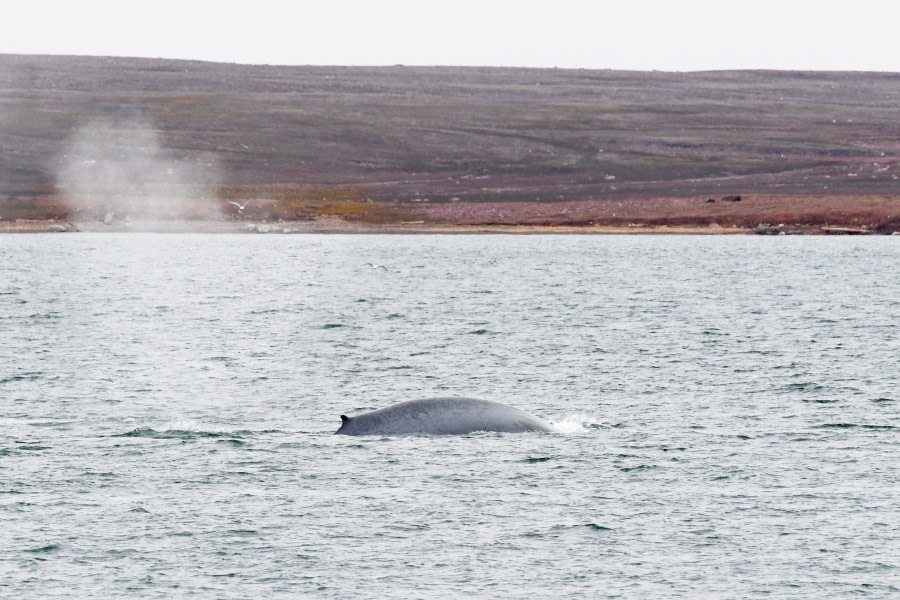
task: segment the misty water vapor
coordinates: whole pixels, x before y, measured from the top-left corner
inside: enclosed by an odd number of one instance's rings
[[[133,217],[147,219],[210,219],[219,217],[219,203],[215,193],[220,181],[217,161],[213,155],[181,156],[164,147],[157,130],[150,121],[142,119],[128,120],[99,119],[78,127],[69,138],[59,158],[54,174],[56,185],[76,216],[100,218],[109,213],[118,218]]]

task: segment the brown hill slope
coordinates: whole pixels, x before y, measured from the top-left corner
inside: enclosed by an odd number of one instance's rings
[[[434,67],[299,67],[249,66],[168,60],[0,55],[0,197],[21,198],[57,195],[60,169],[71,168],[72,141],[84,125],[111,118],[117,128],[133,121],[152,128],[167,159],[178,165],[214,160],[216,169],[185,169],[178,183],[214,185],[224,197],[298,201],[320,196],[354,203],[369,197],[376,201],[546,202],[656,198],[701,198],[727,195],[895,197],[900,187],[900,74],[751,71],[680,73]],[[93,168],[90,157],[78,156],[77,168]]]

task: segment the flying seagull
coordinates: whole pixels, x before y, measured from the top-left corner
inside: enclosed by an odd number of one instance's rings
[[[234,205],[237,209],[240,217],[243,222],[243,212],[249,201],[245,201],[242,205],[237,202],[233,201],[226,201],[230,204]]]
[[[383,265],[377,265],[367,261],[366,265],[370,266],[374,269],[376,269],[380,268],[385,270],[385,271],[389,270]]]

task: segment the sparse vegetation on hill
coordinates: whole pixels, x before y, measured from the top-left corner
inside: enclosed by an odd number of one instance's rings
[[[120,171],[138,161],[155,172],[142,174],[141,194],[166,195],[196,205],[179,209],[191,218],[236,218],[226,199],[250,200],[245,218],[311,219],[323,214],[358,220],[433,219],[495,222],[546,223],[750,223],[776,217],[747,212],[768,205],[787,220],[856,219],[878,228],[896,219],[900,166],[900,74],[875,73],[739,72],[659,73],[546,69],[386,67],[382,68],[249,66],[168,60],[0,55],[0,218],[67,218],[75,210],[102,212],[108,209],[94,188],[74,194],[69,179],[99,168],[97,161],[121,160]],[[736,194],[751,200],[729,210],[704,200]],[[119,133],[90,137],[83,132],[102,120]],[[824,208],[802,198],[827,198],[831,208]],[[150,210],[147,204],[129,201],[129,211]],[[488,208],[504,202],[504,212]]]

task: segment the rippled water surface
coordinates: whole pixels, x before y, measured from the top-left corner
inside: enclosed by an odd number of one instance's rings
[[[310,236],[73,234],[0,236],[0,596],[14,598],[75,597],[468,597],[899,597],[900,585],[900,244],[896,238],[485,236]],[[342,413],[356,414],[406,399],[457,394],[501,401],[561,424],[565,433],[376,438],[333,436]]]

